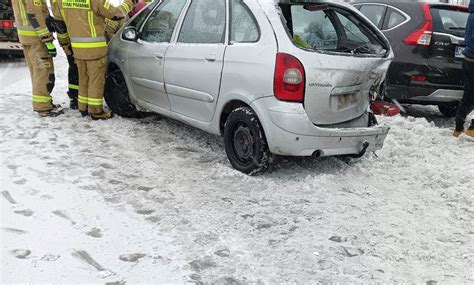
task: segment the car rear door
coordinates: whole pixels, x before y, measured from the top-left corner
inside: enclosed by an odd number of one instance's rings
[[[212,121],[219,92],[226,47],[226,21],[227,15],[226,0],[192,0],[182,25],[176,43],[171,45],[166,52],[164,69],[166,89],[170,102],[172,111],[180,115],[205,122]]]
[[[128,43],[128,54],[129,68],[132,86],[135,95],[139,99],[164,109],[169,110],[170,106],[164,83],[164,59],[179,17],[188,0],[163,0],[161,4],[151,13],[142,26],[139,34],[139,38],[137,42]]]
[[[299,59],[305,68],[306,76],[306,87],[304,105],[306,112],[313,123],[319,125],[330,125],[346,122],[360,117],[366,113],[370,100],[370,91],[376,91],[378,85],[383,79],[391,58],[389,44],[380,32],[356,12],[337,4],[293,4],[281,5],[291,35],[300,42],[300,49],[291,52]]]
[[[428,62],[429,66],[432,71],[428,77],[429,81],[436,84],[447,85],[462,85],[462,61],[464,57],[463,53],[464,49],[464,37],[467,20],[469,15],[467,7],[450,5],[440,5],[432,4],[430,10],[433,22],[433,33],[429,49]]]

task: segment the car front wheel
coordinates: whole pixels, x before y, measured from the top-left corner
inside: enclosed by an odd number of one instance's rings
[[[234,110],[229,116],[225,124],[224,135],[225,148],[229,161],[234,168],[246,174],[253,175],[257,175],[265,173],[269,169],[271,162],[271,154],[269,150],[263,130],[257,116],[251,108],[247,107],[241,107]]]
[[[129,95],[127,86],[123,75],[120,70],[115,70],[108,73],[106,77],[104,97],[105,100],[110,109],[115,113],[123,117],[132,118],[138,118],[142,117],[142,113],[138,111],[136,107],[131,102]]]

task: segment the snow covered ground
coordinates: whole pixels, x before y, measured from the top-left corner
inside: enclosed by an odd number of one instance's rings
[[[346,162],[335,158],[311,159],[279,158],[274,172],[260,177],[248,177],[232,169],[226,158],[222,140],[174,121],[157,117],[136,120],[117,118],[104,122],[93,122],[70,110],[59,118],[39,118],[31,110],[30,83],[24,62],[0,62],[0,201],[1,209],[0,232],[0,282],[141,282],[246,284],[251,283],[381,283],[474,284],[474,182],[474,143],[465,138],[455,139],[451,137],[452,120],[446,121],[431,107],[410,107],[410,117],[381,118],[382,122],[393,127],[383,150],[357,161]],[[57,58],[57,86],[54,92],[57,102],[67,106],[65,58]]]

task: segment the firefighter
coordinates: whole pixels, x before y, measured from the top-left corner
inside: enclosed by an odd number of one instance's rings
[[[25,58],[29,69],[32,83],[32,92],[33,110],[43,117],[50,116],[58,116],[64,112],[61,106],[53,104],[51,93],[55,84],[55,80],[53,60],[57,53],[53,41],[53,36],[46,26],[46,18],[49,14],[46,2],[43,0],[14,0],[12,1],[16,25],[20,41],[23,45]]]
[[[59,12],[58,6],[53,3],[52,7],[53,17],[47,17],[47,23],[48,27],[51,32],[56,32],[59,43],[63,50],[66,55],[68,63],[68,90],[67,94],[70,99],[70,108],[74,110],[78,110],[78,101],[79,81],[77,65],[75,64],[71,45],[67,31],[66,26],[64,22],[58,19],[55,15],[60,15],[60,10]]]
[[[112,20],[108,19],[105,19],[105,36],[108,43],[117,32],[119,30],[126,24],[126,19],[124,19],[117,21]]]
[[[79,95],[78,99],[79,110],[83,116],[91,115],[92,120],[109,119],[113,116],[111,112],[105,112],[103,108],[104,99],[103,98],[105,80],[107,45],[105,35],[105,19],[118,21],[127,17],[131,9],[132,5],[131,0],[127,0],[118,7],[113,6],[109,0],[53,0],[53,6],[56,5],[60,12],[59,15],[55,15],[58,20],[65,22],[70,40],[75,60],[79,73]]]

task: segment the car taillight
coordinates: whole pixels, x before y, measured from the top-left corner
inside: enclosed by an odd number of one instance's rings
[[[395,116],[401,113],[401,109],[395,104],[380,101],[376,101],[372,103],[370,107],[374,114],[379,115],[391,116]]]
[[[431,14],[430,9],[430,5],[427,3],[422,3],[422,9],[424,17],[424,22],[414,31],[404,39],[404,43],[408,45],[430,46],[431,41],[433,30],[433,23]]]
[[[303,66],[297,58],[291,55],[283,53],[278,53],[276,59],[276,66],[274,76],[274,93],[275,97],[282,101],[299,102],[303,102],[305,90],[305,71]]]
[[[1,20],[0,21],[0,27],[4,29],[11,28],[13,28],[13,21]]]
[[[415,81],[422,82],[426,81],[426,76],[420,75],[412,75],[411,77],[411,81]]]

